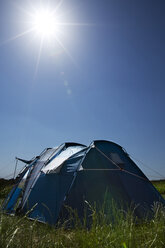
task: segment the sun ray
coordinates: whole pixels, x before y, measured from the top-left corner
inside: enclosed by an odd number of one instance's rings
[[[74,23],[64,22],[66,23],[62,22],[58,22],[57,25],[60,26],[92,26],[95,24],[87,23]]]
[[[42,51],[44,39],[44,36],[42,36],[40,43],[38,55],[35,69],[34,78],[35,79],[37,75],[39,65]]]
[[[55,8],[52,12],[53,15],[56,14],[56,13],[61,6],[63,2],[63,0],[60,0],[56,7]]]
[[[16,35],[1,43],[0,42],[0,46],[4,45],[11,42],[12,41],[13,41],[26,35],[34,31],[36,29],[33,27],[29,29],[24,31],[25,32],[20,33]]]
[[[74,59],[71,55],[67,49],[60,40],[59,38],[55,37],[55,38],[58,43],[63,49],[68,56],[74,64],[77,68],[77,64]]]

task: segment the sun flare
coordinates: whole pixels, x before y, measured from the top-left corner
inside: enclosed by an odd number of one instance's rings
[[[36,12],[33,16],[32,26],[33,26],[35,31],[40,35],[44,37],[50,38],[51,36],[55,35],[57,25],[56,22],[54,15],[49,9],[41,9],[37,11]]]
[[[22,18],[20,22],[18,22],[21,28],[22,24],[22,32],[17,33],[16,35],[11,37],[2,44],[5,44],[11,42],[19,38],[23,38],[27,35],[30,39],[30,45],[32,40],[36,45],[37,43],[38,55],[36,61],[35,72],[35,76],[37,73],[42,53],[46,48],[53,53],[55,49],[59,55],[58,50],[62,51],[62,53],[67,55],[71,60],[75,64],[76,64],[74,59],[67,47],[66,44],[71,44],[71,39],[74,43],[73,36],[74,38],[74,29],[77,30],[77,27],[84,26],[88,26],[88,23],[81,23],[73,21],[74,15],[71,16],[70,14],[72,10],[64,8],[62,0],[59,0],[58,4],[49,4],[49,0],[45,5],[41,3],[39,4],[29,4],[29,6],[18,6],[21,14]]]

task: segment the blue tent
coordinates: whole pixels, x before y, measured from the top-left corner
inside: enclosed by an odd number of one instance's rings
[[[61,219],[68,217],[66,206],[77,211],[79,217],[83,218],[85,209],[87,204],[86,203],[99,205],[103,203],[107,191],[108,197],[113,200],[116,204],[124,207],[135,206],[135,214],[139,217],[143,217],[151,211],[155,202],[160,202],[165,204],[164,200],[148,179],[132,160],[122,147],[112,142],[99,140],[91,143],[88,147],[77,143],[65,143],[56,148],[46,148],[40,155],[29,161],[21,160],[26,163],[25,168],[18,175],[16,184],[8,196],[3,206],[3,210],[8,213],[28,213],[29,218],[36,219],[39,221],[55,225]]]

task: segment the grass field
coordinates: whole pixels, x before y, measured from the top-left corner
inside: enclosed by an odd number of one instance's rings
[[[161,193],[164,198],[165,200],[165,180],[161,180],[159,181],[152,181],[152,182],[155,187],[160,193],[160,195]]]
[[[156,206],[154,218],[150,221],[145,220],[141,222],[135,220],[130,212],[125,216],[122,211],[116,210],[116,216],[114,224],[108,224],[104,215],[102,212],[95,214],[94,208],[92,212],[92,225],[90,229],[85,228],[77,219],[74,229],[65,229],[65,227],[54,228],[47,225],[28,220],[26,216],[22,217],[17,217],[0,214],[0,247],[5,248],[37,248],[74,247],[85,248],[89,247],[94,248],[100,247],[127,248],[143,248],[158,247],[165,248],[165,211],[164,207]],[[2,200],[11,187],[10,182],[8,185],[0,184],[0,196]],[[161,194],[165,194],[165,181],[153,182],[154,186],[158,189]]]

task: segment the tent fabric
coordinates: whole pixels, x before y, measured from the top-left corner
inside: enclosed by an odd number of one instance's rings
[[[41,170],[45,173],[56,173],[58,167],[63,164],[63,162],[73,155],[74,154],[78,152],[84,148],[83,146],[72,146],[68,147],[57,156],[46,166]]]
[[[65,143],[56,148],[52,148],[46,149],[29,164],[26,167],[18,176],[17,183],[7,198],[2,209],[8,213],[28,213],[29,218],[54,225],[64,218],[68,218],[67,206],[72,209],[77,211],[79,217],[83,218],[87,203],[101,206],[105,199],[106,194],[110,200],[114,200],[115,204],[119,207],[127,208],[132,205],[136,207],[135,211],[135,215],[139,217],[143,217],[151,211],[155,202],[160,202],[165,205],[164,200],[145,175],[131,159],[122,147],[110,141],[98,140],[91,143],[88,147],[77,143]]]

